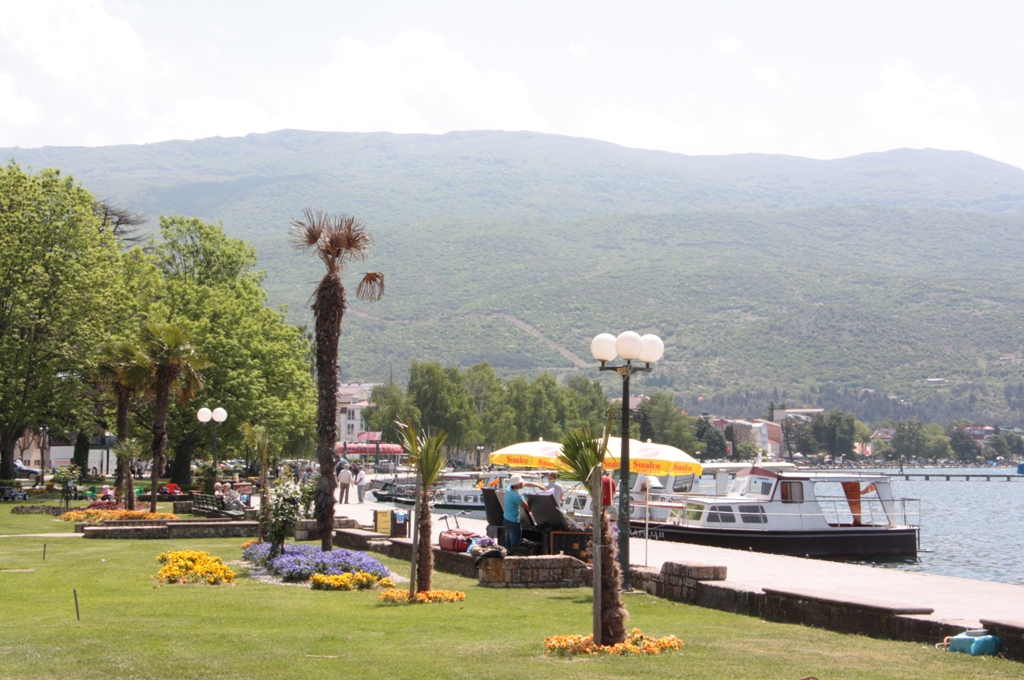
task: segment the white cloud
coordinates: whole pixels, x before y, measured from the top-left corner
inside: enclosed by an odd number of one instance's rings
[[[714,42],[715,47],[724,53],[729,54],[738,54],[742,52],[742,44],[734,37],[728,37],[730,38],[720,39]]]
[[[567,50],[574,58],[577,63],[584,63],[589,57],[589,44],[578,45],[574,43],[570,43]]]
[[[949,149],[972,149],[984,153],[997,151],[998,145],[995,136],[987,125],[985,108],[971,90],[947,77],[927,84],[909,63],[901,60],[888,65],[878,74],[878,85],[864,93],[862,107],[864,118],[861,135],[877,140],[885,140],[884,144],[917,147],[928,146]]]
[[[303,79],[298,91],[284,83],[277,84],[292,92],[281,112],[290,120],[315,129],[344,130],[389,130],[397,132],[441,132],[462,129],[544,130],[545,122],[533,109],[526,84],[518,75],[477,69],[461,54],[451,49],[442,37],[421,31],[408,31],[399,36],[389,45],[372,47],[347,37],[334,44],[333,59],[321,67],[314,77]]]
[[[41,113],[41,109],[36,103],[20,94],[14,77],[6,73],[0,73],[0,126],[24,127],[37,121]]]

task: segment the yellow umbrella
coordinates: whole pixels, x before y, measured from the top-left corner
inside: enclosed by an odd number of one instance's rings
[[[667,445],[642,442],[630,439],[630,472],[657,475],[669,474],[678,476],[691,474],[699,476],[703,471],[700,463],[680,449]],[[621,438],[610,437],[605,463],[609,469],[618,469],[621,446]]]
[[[489,462],[493,465],[503,465],[515,467],[555,469],[557,465],[557,458],[561,451],[561,445],[554,442],[549,442],[541,440],[517,443],[490,453]]]

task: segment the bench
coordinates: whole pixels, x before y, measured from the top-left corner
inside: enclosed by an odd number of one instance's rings
[[[236,519],[245,519],[245,510],[229,510],[225,508],[224,498],[212,495],[192,492],[193,507],[193,511],[207,512],[221,514]]]

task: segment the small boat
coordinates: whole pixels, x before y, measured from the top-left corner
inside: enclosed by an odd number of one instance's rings
[[[834,558],[895,557],[914,557],[918,552],[920,500],[894,498],[890,478],[881,474],[853,474],[771,470],[752,466],[736,473],[732,486],[723,495],[692,495],[678,501],[645,500],[632,494],[630,528],[633,536],[785,555]]]

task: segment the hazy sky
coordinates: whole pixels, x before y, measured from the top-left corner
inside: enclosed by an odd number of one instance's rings
[[[595,138],[628,146],[697,154],[764,152],[830,158],[899,147],[965,149],[1024,168],[1024,39],[1024,2],[818,2],[481,2],[199,1],[0,0],[0,146],[94,145],[240,135],[286,128],[348,131],[441,132],[472,129],[529,130]]]

